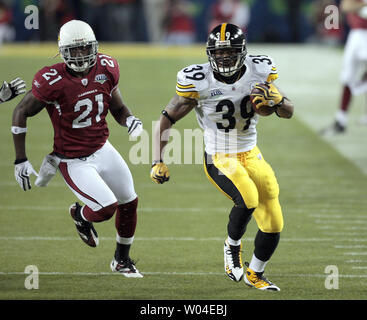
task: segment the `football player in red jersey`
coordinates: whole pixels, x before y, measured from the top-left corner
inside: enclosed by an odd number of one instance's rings
[[[347,22],[351,29],[348,35],[344,51],[343,63],[341,75],[341,81],[343,86],[341,96],[340,105],[335,115],[335,121],[331,128],[334,133],[342,133],[346,130],[348,122],[348,113],[353,96],[367,93],[367,0],[342,0],[340,6],[343,13],[346,14]],[[367,125],[367,114],[361,119],[361,123]],[[327,132],[329,128],[321,132],[323,133]]]
[[[25,148],[25,139],[27,128],[27,118],[34,116],[46,107],[54,129],[54,141],[53,152],[45,158],[40,170],[40,175],[35,183],[41,186],[47,184],[49,178],[59,169],[61,174],[67,185],[84,205],[77,202],[69,207],[69,211],[81,238],[87,245],[94,247],[98,245],[98,235],[92,223],[108,220],[115,214],[116,238],[116,250],[110,266],[112,271],[121,273],[127,277],[142,277],[129,253],[134,237],[137,220],[137,209],[138,199],[134,189],[133,179],[130,170],[122,157],[108,141],[109,132],[106,121],[108,110],[119,124],[127,127],[130,135],[137,136],[142,133],[142,122],[134,116],[123,102],[118,85],[120,73],[117,61],[108,55],[98,53],[98,44],[93,31],[87,23],[77,20],[72,20],[63,25],[60,30],[58,44],[60,54],[64,62],[42,68],[34,77],[32,88],[14,110],[12,128],[16,155],[15,166],[15,178],[25,191],[31,188],[29,177],[31,173],[37,174],[27,159]]]
[[[26,85],[24,81],[25,80],[19,79],[21,78],[17,78],[8,83],[4,81],[0,89],[0,103],[11,100],[12,99],[21,94],[25,93],[26,89]]]

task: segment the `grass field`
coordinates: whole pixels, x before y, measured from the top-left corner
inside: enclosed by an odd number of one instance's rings
[[[139,198],[139,215],[135,241],[131,252],[144,279],[128,279],[110,272],[109,265],[115,246],[115,229],[113,220],[95,225],[101,238],[99,248],[89,248],[79,239],[67,209],[76,200],[58,174],[46,189],[34,187],[28,192],[22,191],[15,181],[13,171],[14,152],[10,130],[12,110],[20,99],[0,106],[0,299],[87,299],[188,300],[363,300],[367,299],[367,184],[366,173],[367,153],[365,140],[367,127],[357,126],[358,116],[364,112],[362,97],[353,101],[350,130],[343,136],[320,137],[318,130],[331,122],[339,97],[339,84],[338,79],[342,52],[337,49],[310,47],[249,45],[249,53],[271,55],[278,64],[280,86],[294,102],[296,107],[294,119],[285,120],[272,117],[260,119],[258,144],[264,156],[274,169],[281,188],[280,199],[283,209],[285,225],[279,246],[267,268],[266,275],[281,288],[280,292],[262,292],[228,280],[223,271],[223,244],[226,234],[226,225],[231,202],[217,191],[207,180],[201,165],[170,165],[171,181],[163,185],[155,185],[149,178],[150,164],[131,165],[129,161],[129,150],[137,142],[129,141],[126,129],[119,127],[109,115],[110,142],[121,152],[130,166]],[[206,62],[204,47],[184,48],[159,48],[101,45],[101,51],[116,57],[120,63],[121,75],[120,86],[125,102],[143,121],[145,129],[151,132],[152,123],[174,93],[177,71],[188,64]],[[15,46],[0,48],[0,66],[1,80],[9,80],[16,76],[22,76],[30,87],[34,73],[44,65],[50,65],[60,60],[52,58],[57,46],[37,47]],[[44,155],[51,151],[53,134],[47,112],[43,111],[28,121],[27,148],[28,157],[37,171]],[[27,276],[24,272],[27,265],[36,265],[39,271],[39,290],[26,290],[24,284]],[[256,224],[251,220],[244,241],[244,260],[248,261],[252,255]],[[326,266],[336,266],[339,273],[338,289],[326,289]],[[198,127],[193,112],[174,126],[180,130]]]

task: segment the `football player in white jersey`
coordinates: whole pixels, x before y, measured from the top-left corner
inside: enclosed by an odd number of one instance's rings
[[[224,265],[226,275],[232,280],[239,282],[243,278],[247,285],[262,290],[281,290],[277,286],[264,277],[263,272],[267,263],[277,247],[283,225],[282,213],[278,198],[279,188],[273,170],[265,160],[257,146],[257,136],[256,127],[259,115],[253,111],[250,101],[250,93],[255,86],[264,92],[253,100],[257,106],[268,106],[273,108],[280,118],[290,118],[293,114],[293,106],[289,99],[283,96],[272,83],[278,76],[276,67],[269,56],[255,56],[247,55],[245,37],[241,29],[232,24],[223,23],[214,28],[208,37],[207,46],[208,63],[189,66],[178,72],[176,94],[170,101],[161,116],[155,132],[155,153],[151,173],[152,180],[160,184],[169,180],[169,170],[163,161],[167,132],[172,125],[194,109],[200,126],[204,131],[205,155],[204,169],[209,180],[235,203],[230,212],[227,228],[228,236],[224,243]],[[250,263],[244,271],[241,254],[241,239],[253,214],[259,228],[255,240],[255,249]]]

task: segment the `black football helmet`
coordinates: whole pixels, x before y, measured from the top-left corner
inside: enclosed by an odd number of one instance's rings
[[[210,64],[214,72],[216,72],[223,76],[229,77],[238,71],[243,66],[247,52],[245,36],[242,30],[235,25],[227,23],[222,23],[214,28],[209,34],[206,46],[206,50]],[[222,55],[215,54],[218,49],[227,49],[230,54]]]

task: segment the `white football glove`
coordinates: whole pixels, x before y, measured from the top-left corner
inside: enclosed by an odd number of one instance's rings
[[[56,156],[49,154],[44,158],[38,174],[38,176],[35,182],[35,185],[39,187],[46,187],[50,181],[56,173],[61,159]]]
[[[32,174],[38,176],[38,174],[34,169],[30,162],[27,159],[26,161],[18,164],[15,164],[15,176],[16,180],[20,186],[24,191],[31,189],[30,176]]]
[[[129,135],[134,138],[140,136],[143,130],[143,125],[141,121],[141,120],[133,116],[129,116],[126,120],[126,123],[128,130]]]
[[[4,81],[2,86],[0,89],[0,102],[4,102],[12,99],[20,94],[22,94],[26,92],[26,86],[25,81],[19,78],[12,80],[9,84],[5,81]]]

